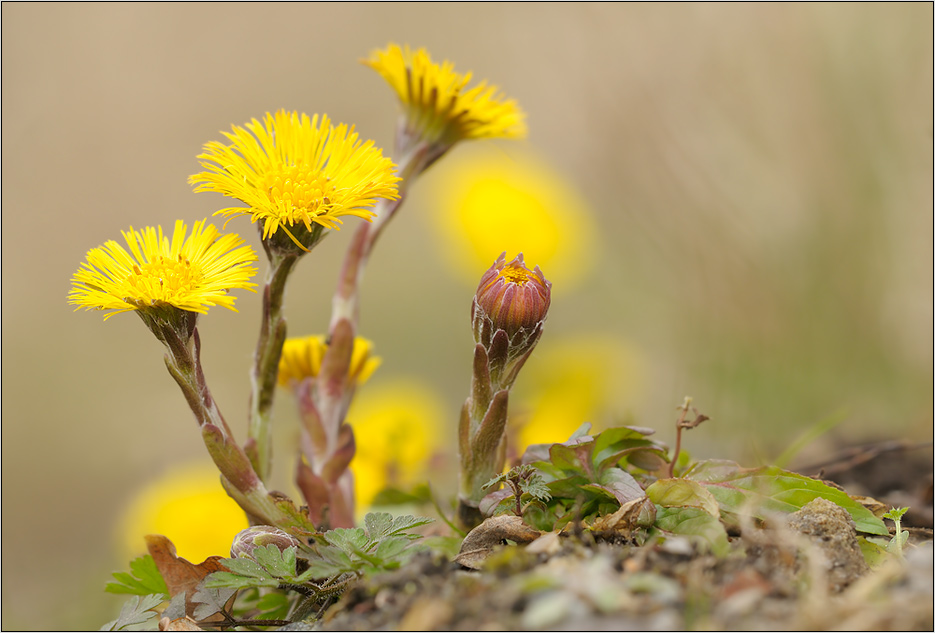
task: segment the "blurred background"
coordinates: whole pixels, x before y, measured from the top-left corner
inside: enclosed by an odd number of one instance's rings
[[[391,156],[397,105],[393,91],[358,60],[390,42],[426,47],[434,57],[496,84],[528,112],[529,140],[463,143],[421,178],[376,250],[365,280],[360,329],[384,360],[351,411],[392,449],[400,443],[387,429],[418,429],[420,472],[396,473],[404,486],[431,477],[439,494],[453,493],[454,428],[471,376],[470,302],[478,280],[500,251],[522,252],[555,283],[547,329],[510,398],[519,441],[561,441],[584,420],[601,427],[623,422],[656,428],[660,439],[672,444],[675,408],[686,394],[712,420],[684,438],[693,456],[732,458],[752,465],[778,455],[801,434],[832,418],[840,421],[830,435],[809,448],[886,438],[931,440],[933,367],[933,8],[931,4],[523,4],[2,4],[2,625],[4,629],[96,628],[116,615],[123,598],[102,593],[104,583],[142,548],[142,511],[157,511],[160,485],[212,477],[192,416],[163,365],[161,346],[131,313],[104,320],[66,305],[69,280],[88,251],[128,228],[202,219],[224,205],[220,195],[193,194],[185,179],[200,169],[194,156],[223,130],[283,107],[350,123]],[[208,382],[235,433],[244,438],[249,366],[259,322],[259,297],[242,291],[236,313],[216,308],[200,321]],[[286,303],[291,335],[320,334],[327,326],[338,267],[355,219],[300,263]],[[288,397],[277,400],[277,486],[289,491],[296,415]],[[176,509],[164,517],[201,535],[235,529],[213,509],[203,520]],[[239,217],[227,226],[260,248],[253,226]],[[397,422],[372,422],[392,410]],[[179,545],[181,556],[204,557]]]

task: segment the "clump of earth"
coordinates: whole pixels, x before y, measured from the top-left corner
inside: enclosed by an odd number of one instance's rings
[[[903,526],[921,522],[927,525],[910,527],[910,540],[902,558],[892,557],[872,570],[865,561],[849,513],[818,497],[781,522],[746,526],[731,537],[731,554],[718,558],[679,536],[657,544],[638,545],[625,535],[596,535],[582,530],[545,534],[524,545],[511,543],[494,546],[472,570],[437,553],[424,552],[395,572],[364,578],[314,623],[287,627],[296,630],[674,630],[697,629],[780,630],[933,630],[933,611],[932,474],[931,456],[895,490],[876,492],[883,503],[891,496],[904,499],[911,493],[914,512]],[[907,469],[907,460],[900,460],[899,468]]]

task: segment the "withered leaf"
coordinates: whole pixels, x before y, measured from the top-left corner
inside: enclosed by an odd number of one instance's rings
[[[165,581],[171,597],[181,593],[185,593],[185,610],[186,616],[193,616],[195,608],[200,604],[192,600],[198,586],[208,574],[218,571],[229,571],[220,562],[222,556],[211,556],[198,565],[177,556],[175,547],[169,539],[160,535],[146,535],[145,539],[148,550]],[[202,620],[224,619],[217,613],[210,617]],[[227,606],[230,607],[234,597]]]
[[[484,561],[490,554],[495,546],[500,544],[507,540],[513,541],[519,544],[527,544],[538,538],[542,533],[523,522],[522,518],[514,515],[500,515],[487,519],[468,533],[462,543],[460,552],[454,561],[471,569],[479,569]]]

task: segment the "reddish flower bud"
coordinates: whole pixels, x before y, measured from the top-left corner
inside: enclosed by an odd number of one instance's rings
[[[475,296],[475,310],[480,309],[491,321],[494,329],[504,329],[510,338],[521,329],[531,330],[544,321],[550,305],[551,282],[547,281],[537,265],[533,271],[525,267],[522,253],[510,262],[505,264],[505,251],[482,277]]]

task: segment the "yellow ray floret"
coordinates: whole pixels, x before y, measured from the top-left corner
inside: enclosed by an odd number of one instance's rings
[[[374,51],[364,63],[380,73],[395,91],[404,106],[410,127],[420,130],[427,140],[453,142],[463,139],[498,138],[522,138],[526,136],[525,114],[514,100],[505,98],[498,88],[483,81],[469,89],[465,89],[472,76],[470,72],[463,75],[454,71],[453,64],[446,60],[440,65],[432,61],[426,50],[421,48],[414,52],[407,46],[403,48],[391,43],[387,49]]]
[[[295,240],[289,228],[300,224],[311,232],[313,224],[334,229],[341,221],[341,216],[355,216],[370,219],[373,214],[370,209],[378,198],[398,199],[395,165],[371,141],[361,142],[352,125],[333,126],[325,114],[320,118],[281,110],[274,115],[267,113],[262,123],[255,118],[244,127],[232,126],[232,133],[224,133],[231,145],[215,141],[205,144],[203,153],[198,157],[206,171],[191,176],[189,180],[197,192],[216,192],[239,200],[249,206],[220,209],[217,213],[227,215],[250,215],[252,222],[263,221],[263,239],[267,239],[281,228]]]
[[[323,336],[310,336],[298,338],[290,338],[285,341],[280,361],[278,380],[281,387],[300,382],[306,378],[317,376],[320,372],[323,358],[328,346]],[[355,337],[349,371],[350,378],[358,385],[363,384],[372,374],[381,363],[381,358],[371,355],[373,347],[372,342],[361,337]]]
[[[132,229],[122,232],[130,251],[113,240],[89,251],[86,260],[73,277],[68,303],[85,309],[112,310],[105,318],[120,312],[168,306],[191,312],[206,313],[209,306],[219,305],[234,310],[234,296],[228,292],[236,287],[251,290],[257,285],[248,281],[258,270],[248,264],[258,259],[256,253],[235,234],[220,234],[216,227],[203,221],[195,222],[191,234],[186,237],[187,226],[179,219],[170,240],[160,227],[147,227],[139,231]]]

